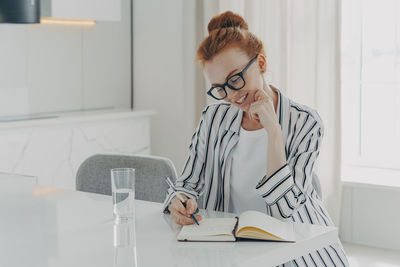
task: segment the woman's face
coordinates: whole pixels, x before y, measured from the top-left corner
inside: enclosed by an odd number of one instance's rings
[[[225,83],[229,77],[238,73],[244,69],[251,59],[247,54],[238,48],[234,47],[223,50],[211,60],[206,62],[204,66],[204,71],[207,78],[212,86],[221,85]],[[243,111],[248,112],[251,104],[255,101],[254,98],[255,92],[263,88],[263,81],[261,71],[265,69],[265,58],[260,55],[249,67],[244,74],[245,86],[238,90],[233,90],[226,86],[225,88],[227,95],[224,100],[242,109]]]

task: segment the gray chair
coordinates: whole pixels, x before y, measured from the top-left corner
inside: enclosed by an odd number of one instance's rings
[[[144,200],[162,203],[165,199],[168,187],[164,177],[169,176],[173,182],[176,180],[176,171],[174,165],[169,159],[161,157],[137,155],[128,156],[126,155],[112,155],[98,154],[90,157],[82,163],[78,170],[76,178],[76,190],[108,195],[112,195],[110,172],[112,168],[135,168],[135,199]]]

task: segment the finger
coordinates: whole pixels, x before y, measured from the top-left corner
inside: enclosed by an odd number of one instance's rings
[[[249,109],[249,114],[250,120],[253,120],[253,117],[251,112],[250,111]]]
[[[199,222],[202,220],[202,216],[200,215],[195,215],[196,220]],[[194,224],[195,222],[192,217],[189,218],[190,222],[187,224]]]
[[[201,221],[202,220],[202,216],[201,215],[197,215],[194,217],[198,220],[196,221]]]
[[[180,217],[181,217],[183,216],[179,213],[175,211],[172,211],[170,215],[170,216],[175,223],[180,224]]]
[[[251,113],[251,118],[252,120],[258,122],[256,123],[260,123],[260,115],[259,115],[261,112],[262,105],[258,103],[252,103],[254,104],[250,107],[249,112],[250,115]]]
[[[171,212],[171,216],[176,224],[185,225],[189,225],[194,223],[193,219],[189,217],[184,216],[178,213],[173,212],[172,214]]]
[[[253,104],[251,104],[249,110],[248,114],[249,113],[250,120],[254,120],[254,113],[253,109],[254,111]]]
[[[193,199],[188,199],[186,202],[186,210],[187,214],[191,214],[195,212],[197,208],[197,204],[195,200]]]
[[[249,114],[250,114],[253,120],[254,120],[256,115],[260,112],[258,112],[258,106],[260,106],[256,103],[252,103],[250,106],[249,110]]]
[[[182,215],[178,215],[180,214],[174,211],[172,211],[170,215],[171,219],[177,224],[180,224],[180,216]]]
[[[257,99],[257,101],[260,100],[265,100],[265,101],[269,99],[269,97],[264,90],[260,89],[256,91],[255,94],[255,99]]]
[[[175,196],[172,200],[170,205],[172,210],[176,210],[175,211],[180,213],[184,215],[186,215],[186,210],[181,201],[179,200],[178,200]]]
[[[176,194],[176,198],[180,201],[181,201],[185,202],[188,198],[187,199],[186,195],[182,194],[178,192]]]
[[[248,113],[249,119],[252,120],[253,120],[252,115],[252,114],[249,109]]]
[[[256,90],[255,94],[254,95],[254,99],[255,101],[259,101],[261,98],[260,94],[260,90]]]
[[[258,101],[264,99],[266,96],[265,92],[262,90],[260,89],[255,92],[255,97],[257,100]]]

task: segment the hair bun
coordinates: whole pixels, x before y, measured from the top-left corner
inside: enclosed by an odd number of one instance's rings
[[[243,29],[248,30],[248,26],[246,22],[241,16],[230,11],[226,11],[226,12],[220,14],[213,17],[210,21],[208,25],[208,31],[209,33],[214,30],[216,29],[232,27],[238,27]]]

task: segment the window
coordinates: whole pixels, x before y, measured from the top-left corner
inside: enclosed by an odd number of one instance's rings
[[[342,2],[341,48],[342,126],[342,147],[343,171],[342,176],[344,180],[358,181],[400,186],[400,36],[400,1],[392,0],[351,0]]]

